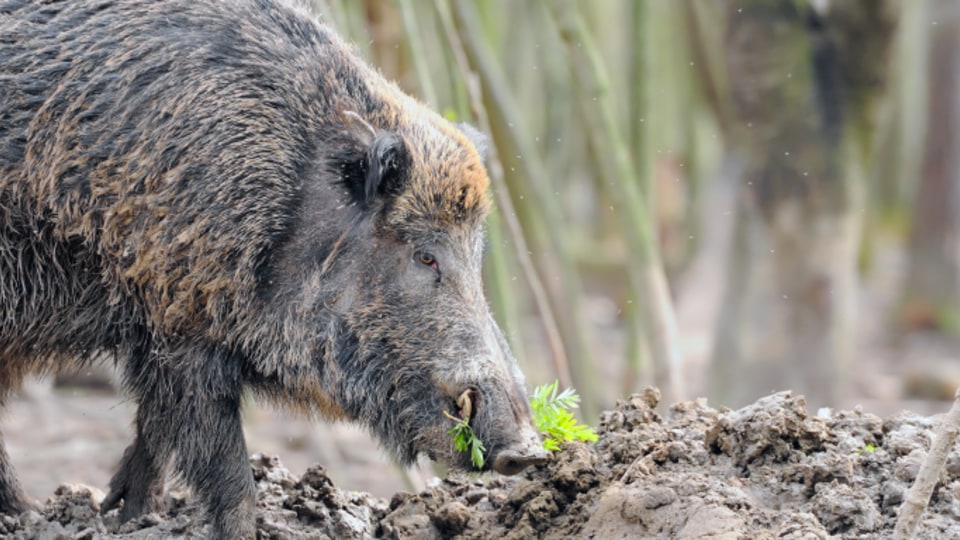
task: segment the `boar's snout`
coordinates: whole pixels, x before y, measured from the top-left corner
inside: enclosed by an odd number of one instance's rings
[[[541,438],[535,427],[522,383],[506,383],[501,379],[470,385],[457,394],[456,403],[461,418],[468,418],[477,436],[486,444],[488,452],[484,469],[491,469],[503,475],[515,475],[530,466],[540,464],[548,460],[549,454],[542,446]],[[470,458],[461,456],[459,463],[466,467]]]
[[[526,399],[526,394],[518,384],[513,392],[497,395],[493,400],[492,407],[506,420],[493,428],[492,439],[498,439],[500,444],[494,444],[489,459],[491,468],[500,474],[509,475],[518,474],[529,466],[537,465],[548,460],[548,452],[542,447],[541,437],[533,425],[530,408]],[[505,403],[498,403],[496,398],[506,395]]]
[[[502,333],[490,313],[480,314],[480,320],[488,323],[466,328],[473,331],[456,340],[464,354],[454,362],[445,363],[434,374],[433,382],[457,412],[460,419],[466,419],[476,437],[482,442],[485,448],[483,463],[479,465],[468,452],[449,454],[434,451],[431,457],[445,461],[456,468],[490,470],[506,475],[514,475],[531,466],[540,464],[548,460],[549,454],[542,446],[541,436],[536,428],[523,375]],[[451,438],[447,437],[441,448],[453,449]],[[449,427],[449,414],[443,420],[445,426]]]
[[[492,466],[493,470],[501,474],[508,475],[514,475],[520,473],[529,466],[544,463],[548,458],[548,454],[542,447],[539,439],[533,441],[529,441],[512,448],[506,448],[496,455]]]

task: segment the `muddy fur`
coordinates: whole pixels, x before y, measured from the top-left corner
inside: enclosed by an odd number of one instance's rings
[[[388,83],[328,29],[296,9],[274,1],[88,0],[48,3],[0,0],[0,405],[26,375],[75,368],[108,354],[123,367],[126,389],[137,402],[136,435],[110,485],[104,510],[121,505],[125,519],[150,511],[159,496],[169,463],[207,505],[216,536],[252,537],[253,480],[247,464],[238,406],[247,391],[304,413],[359,421],[404,463],[422,454],[466,468],[470,460],[453,449],[443,411],[456,411],[455,397],[469,387],[478,391],[472,424],[489,449],[488,464],[500,453],[529,453],[536,436],[530,424],[524,381],[484,300],[480,276],[488,181],[476,148],[467,135]],[[0,513],[17,511],[26,504],[0,444]]]

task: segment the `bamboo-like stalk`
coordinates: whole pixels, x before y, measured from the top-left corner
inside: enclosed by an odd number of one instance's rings
[[[630,112],[629,118],[630,136],[630,143],[635,167],[638,172],[644,172],[648,170],[647,159],[647,123],[645,117],[648,96],[647,87],[648,70],[647,61],[647,40],[646,25],[648,5],[642,1],[629,3],[629,24],[631,28],[631,47],[628,59],[629,89],[630,102],[634,108]],[[644,184],[648,184],[652,175],[644,174]],[[649,186],[644,185],[644,191],[650,193]]]
[[[397,0],[412,61],[417,78],[421,98],[433,107],[439,106],[437,95],[427,64],[427,57],[421,37],[422,37],[417,16],[410,0]]]
[[[723,49],[723,41],[715,22],[721,18],[718,8],[712,0],[705,1],[696,0],[683,3],[683,13],[688,30],[691,53],[695,67],[694,80],[716,119],[718,127],[724,136],[724,140],[729,140],[731,136],[732,116],[728,85],[722,53]]]
[[[492,142],[498,149],[511,199],[515,204],[518,219],[530,246],[537,250],[532,255],[552,301],[556,301],[555,280],[547,274],[543,256],[547,233],[540,205],[521,203],[519,201],[535,201],[536,197],[523,173],[525,155],[508,143],[504,131],[512,128],[515,122],[530,127],[544,112],[528,107],[519,118],[502,119],[490,99],[488,84],[473,57],[469,36],[465,34],[456,3],[448,1],[457,31],[463,41],[471,67],[481,79],[481,89],[491,125]],[[523,81],[523,85],[509,84],[513,99],[529,103],[543,94],[539,77],[529,71],[533,56],[538,52],[532,45],[537,33],[530,30],[529,4],[517,2],[509,11],[495,10],[491,13],[490,3],[470,2],[470,30],[496,60],[496,67],[504,74],[503,81]],[[554,312],[560,321],[566,339],[567,329],[563,324],[564,312],[554,304]],[[487,25],[483,22],[491,20],[494,24]],[[545,201],[548,205],[556,201]]]
[[[913,484],[907,493],[900,508],[899,515],[893,535],[893,540],[908,540],[912,538],[943,470],[949,452],[960,433],[960,387],[955,394],[955,399],[950,410],[942,419],[935,435],[934,441],[921,467]]]
[[[582,411],[585,416],[592,416],[599,399],[593,360],[589,326],[584,317],[585,309],[582,300],[581,278],[576,268],[571,248],[562,236],[562,231],[554,225],[564,222],[561,210],[552,192],[544,163],[528,135],[522,133],[525,124],[505,79],[505,75],[492,58],[492,54],[477,25],[477,14],[473,2],[460,0],[453,3],[453,15],[469,61],[481,80],[485,106],[498,144],[512,154],[522,156],[518,163],[522,176],[531,188],[538,202],[528,214],[544,237],[545,245],[541,246],[545,267],[558,271],[560,275],[558,302],[562,302],[563,308],[556,311],[567,316],[572,332],[566,333],[577,358],[570,365],[582,402]]]
[[[528,15],[532,20],[532,33],[536,35],[537,61],[542,82],[537,96],[524,96],[518,91],[518,100],[524,110],[535,107],[542,108],[543,112],[540,125],[533,126],[536,131],[546,135],[539,146],[542,154],[550,150],[550,157],[545,164],[549,178],[562,189],[568,187],[570,172],[582,167],[584,153],[580,126],[571,105],[574,101],[567,63],[565,57],[554,52],[561,45],[547,7],[542,3],[528,3]],[[571,248],[574,255],[579,252],[579,245],[573,242]],[[581,223],[579,229],[585,229],[594,224]],[[567,242],[578,240],[567,235]]]
[[[488,240],[491,246],[487,268],[487,283],[493,300],[492,304],[497,318],[503,325],[505,329],[505,335],[515,355],[519,361],[524,362],[529,358],[522,339],[520,339],[520,326],[518,303],[516,298],[511,289],[511,281],[509,277],[506,242],[500,217],[495,213],[489,217],[487,222]]]
[[[634,108],[630,112],[629,124],[630,130],[630,142],[635,168],[643,177],[638,179],[645,193],[650,194],[653,189],[647,154],[648,137],[646,115],[648,95],[647,88],[649,69],[647,59],[647,39],[646,24],[649,6],[643,1],[629,4],[629,23],[631,27],[631,44],[628,69],[630,102]],[[625,361],[626,376],[622,378],[625,393],[637,391],[637,386],[646,378],[649,382],[649,376],[643,372],[650,368],[649,345],[643,327],[638,305],[634,302],[627,306],[624,315],[626,340]]]
[[[556,1],[548,4],[569,52],[581,98],[584,121],[590,131],[589,141],[597,154],[601,148],[610,158],[606,180],[600,184],[610,192],[608,199],[621,202],[624,208],[616,213],[629,244],[635,263],[628,266],[633,285],[643,306],[652,355],[657,369],[656,380],[664,390],[666,403],[679,399],[683,394],[680,387],[679,372],[682,362],[677,325],[658,249],[653,236],[649,209],[638,184],[638,178],[623,136],[619,133],[609,94],[609,82],[605,67],[596,49],[592,35],[588,32],[575,3],[568,1]]]
[[[516,250],[517,258],[540,313],[543,326],[551,352],[555,374],[560,383],[566,387],[572,387],[572,381],[566,352],[557,323],[549,303],[546,291],[533,264],[505,182],[503,168],[495,146],[491,145],[488,157],[488,169],[493,185],[493,190],[508,233]],[[492,129],[483,103],[478,79],[470,69],[464,48],[446,5],[441,0],[435,0],[436,10],[465,85],[472,110],[482,131],[489,133]]]

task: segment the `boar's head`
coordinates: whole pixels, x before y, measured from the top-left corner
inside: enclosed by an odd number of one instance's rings
[[[532,422],[524,378],[486,302],[481,281],[481,261],[485,243],[483,224],[488,211],[487,179],[472,129],[454,126],[427,112],[412,120],[408,113],[380,128],[353,112],[342,114],[343,128],[329,136],[316,179],[306,181],[299,225],[275,266],[274,277],[288,285],[273,297],[297,307],[289,307],[286,328],[277,331],[288,336],[300,334],[301,323],[314,329],[310,356],[317,371],[315,384],[296,383],[315,409],[353,420],[368,427],[402,463],[411,464],[420,454],[465,469],[473,468],[469,453],[457,452],[448,431],[455,424],[443,414],[469,415],[471,427],[487,448],[484,468],[511,475],[547,458]]]

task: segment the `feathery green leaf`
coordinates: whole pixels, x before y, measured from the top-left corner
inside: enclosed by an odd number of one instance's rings
[[[593,429],[586,425],[578,424],[576,419],[570,410],[578,407],[580,399],[572,388],[568,388],[558,393],[558,380],[553,383],[541,386],[535,389],[531,398],[531,404],[534,418],[538,431],[544,435],[543,448],[552,451],[557,451],[563,443],[574,441],[597,441],[597,435]]]

